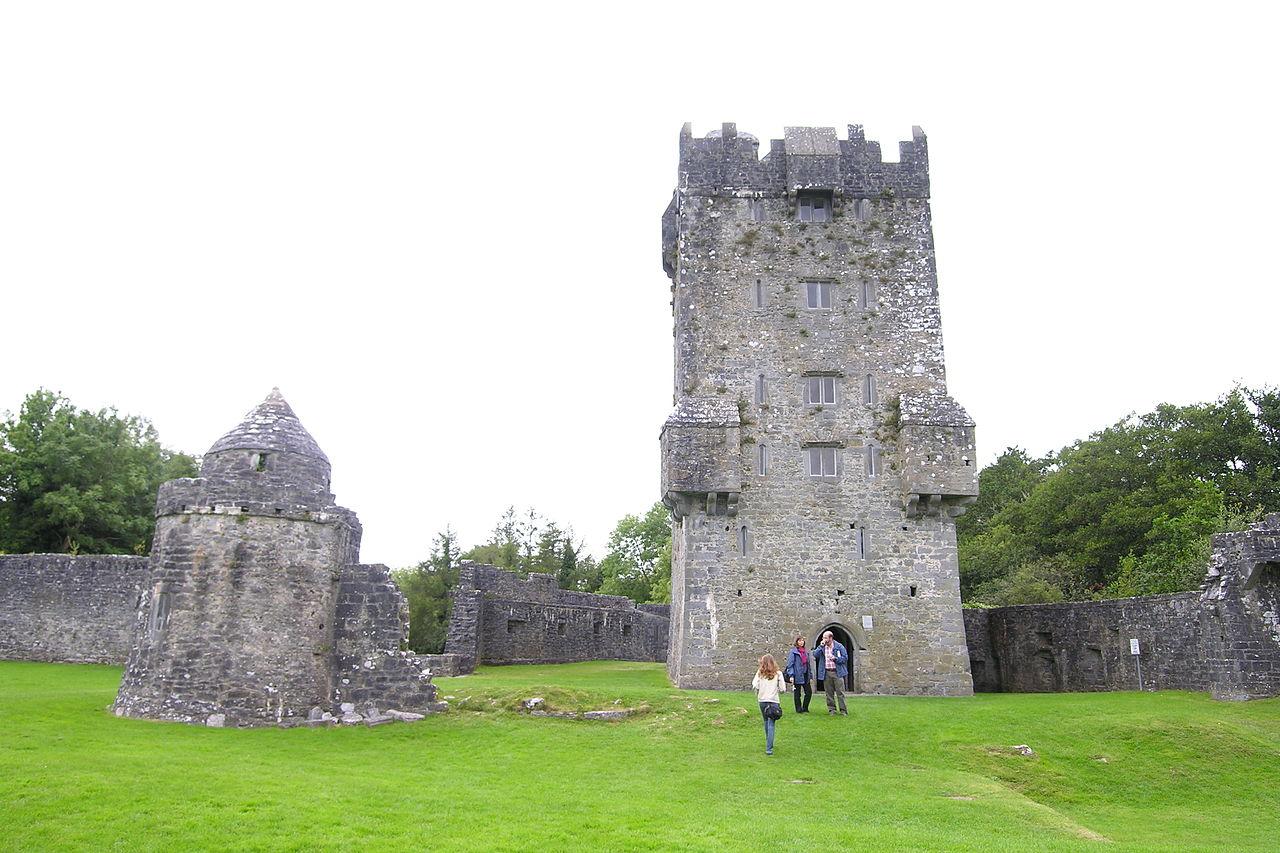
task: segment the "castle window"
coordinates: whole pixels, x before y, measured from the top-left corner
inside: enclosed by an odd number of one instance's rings
[[[632,625],[628,623],[622,625],[622,634],[625,638],[631,636],[632,630]]]
[[[764,405],[766,401],[766,382],[764,374],[758,374],[755,383],[755,405]]]
[[[856,218],[860,221],[866,221],[869,211],[869,201],[866,199],[858,199],[853,204],[854,211]]]
[[[874,444],[870,444],[866,446],[865,459],[865,467],[866,475],[872,478],[880,475],[882,465],[880,455],[880,448]]]
[[[756,308],[765,308],[764,288],[761,279],[757,279],[755,283],[754,294],[754,303]]]
[[[863,380],[863,401],[865,405],[874,406],[878,403],[878,394],[875,377],[870,374],[866,374]]]
[[[768,450],[766,444],[759,444],[757,448],[757,473],[762,476],[768,474]]]
[[[873,284],[869,281],[862,281],[859,296],[859,309],[866,310],[871,307],[873,300]]]
[[[600,636],[602,632],[602,622],[597,620],[593,622],[593,635]]]
[[[837,475],[837,448],[831,447],[811,447],[807,448],[809,476],[813,478],[834,479]]]
[[[148,628],[149,637],[154,639],[160,635],[168,624],[171,605],[171,593],[166,591],[156,593],[152,606]]]
[[[566,632],[566,622],[557,622],[557,635],[564,636]]]
[[[524,620],[518,619],[508,619],[506,625],[507,634],[513,634],[524,624]]]
[[[253,465],[256,472],[265,472],[268,453],[259,453],[254,455],[253,460]]]
[[[763,200],[757,199],[748,199],[749,214],[751,221],[762,222],[765,220],[765,209]]]
[[[835,377],[827,376],[813,376],[806,379],[806,402],[810,405],[835,405]]]
[[[830,192],[805,192],[799,194],[798,205],[798,216],[800,222],[827,222],[831,220],[832,196]]]
[[[749,547],[749,536],[747,527],[743,525],[739,528],[738,546],[740,555],[745,556],[747,555]]]
[[[806,305],[810,310],[831,309],[831,282],[806,281]]]
[[[868,534],[865,528],[856,524],[849,524],[852,531],[854,552],[857,559],[867,559]]]

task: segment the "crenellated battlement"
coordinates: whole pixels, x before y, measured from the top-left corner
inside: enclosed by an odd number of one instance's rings
[[[787,127],[783,139],[771,139],[769,151],[762,159],[759,155],[759,141],[748,133],[739,133],[735,123],[726,123],[703,138],[694,138],[691,123],[684,124],[679,139],[679,191],[700,195],[749,194],[778,197],[792,195],[803,189],[830,189],[837,197],[869,198],[887,195],[903,198],[927,198],[929,194],[928,150],[926,136],[920,127],[914,127],[912,140],[899,142],[900,162],[883,162],[880,143],[866,140],[862,125],[848,125],[846,139],[838,139],[836,128],[810,127]]]

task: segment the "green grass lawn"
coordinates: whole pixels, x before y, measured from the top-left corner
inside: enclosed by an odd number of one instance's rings
[[[107,711],[119,677],[118,668],[5,662],[0,671],[0,848],[17,850],[346,849],[620,850],[1067,849],[1278,849],[1280,833],[1280,700],[1223,704],[1198,694],[981,695],[970,699],[854,697],[849,718],[827,717],[817,696],[813,714],[780,720],[775,755],[765,757],[759,713],[750,693],[675,691],[659,665],[607,662],[555,666],[487,668],[472,676],[439,681],[452,711],[416,724],[329,730],[219,730],[114,718]],[[554,709],[643,707],[641,715],[615,724],[526,717],[513,709],[528,696],[543,696]],[[1008,749],[1028,743],[1037,754],[1027,758]]]

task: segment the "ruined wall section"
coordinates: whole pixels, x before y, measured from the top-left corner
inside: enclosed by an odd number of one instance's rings
[[[784,651],[797,633],[808,636],[830,622],[867,641],[856,659],[859,688],[868,692],[954,694],[972,692],[960,609],[954,526],[946,512],[907,513],[897,419],[900,394],[937,401],[948,399],[928,199],[927,152],[923,134],[903,146],[903,163],[886,165],[854,127],[848,140],[836,140],[833,129],[793,128],[763,161],[750,165],[751,142],[727,124],[718,136],[698,141],[682,133],[679,180],[664,226],[664,263],[673,273],[675,399],[677,414],[708,400],[726,401],[740,410],[737,500],[684,510],[664,494],[675,511],[671,677],[682,687],[736,687],[747,681],[761,651]],[[832,192],[831,221],[798,221],[799,192],[816,188]],[[834,448],[837,474],[820,480],[809,476],[807,451],[812,447]],[[974,427],[966,416],[938,441],[962,442],[971,456]],[[809,379],[831,380],[835,401],[809,399]],[[830,305],[810,306],[808,284],[822,283]],[[948,481],[932,474],[924,483]]]
[[[0,555],[0,659],[82,663],[123,664],[128,654],[135,611],[149,574],[150,558],[139,556],[81,556],[42,554]]]
[[[435,709],[435,692],[426,661],[402,649],[409,635],[409,604],[391,577],[389,568],[378,563],[343,566],[338,587],[334,646],[335,678],[331,703],[340,707],[344,702],[364,707],[372,704],[380,709]]]
[[[1206,615],[1205,654],[1212,671],[1210,690],[1219,698],[1242,699],[1280,695],[1280,513],[1275,513],[1244,531],[1216,535],[1202,596],[1202,608]]]
[[[605,659],[665,662],[667,655],[669,612],[664,605],[637,605],[628,598],[559,589],[554,575],[534,574],[523,580],[509,571],[481,564],[463,564],[453,596],[453,610],[445,651],[475,662],[466,671],[478,664],[557,663]]]
[[[964,616],[975,689],[987,691],[1048,692],[1139,689],[1138,666],[1140,661],[1143,688],[1209,691],[1218,698],[1241,699],[1280,695],[1280,514],[1275,514],[1246,531],[1216,535],[1206,581],[1201,591],[1110,600],[966,610]],[[1130,639],[1138,639],[1140,656],[1131,655]]]

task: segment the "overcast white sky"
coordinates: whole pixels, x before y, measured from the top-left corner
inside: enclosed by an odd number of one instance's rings
[[[929,133],[935,230],[951,393],[976,417],[984,464],[1012,443],[1042,454],[1156,402],[1209,400],[1233,384],[1277,382],[1276,155],[1276,22],[1265,4],[1147,4],[705,3],[588,4],[258,3],[3,3],[0,12],[0,411],[42,385],[91,408],[109,405],[151,418],[168,446],[200,454],[277,384],[334,463],[334,491],[365,523],[364,560],[400,566],[425,558],[433,533],[452,523],[467,545],[481,541],[506,505],[530,506],[574,527],[598,555],[615,520],[658,499],[658,430],[672,403],[669,284],[659,265],[659,218],[675,182],[677,133],[685,120],[701,135],[729,120],[767,142],[789,125],[863,125],[892,158],[914,123]]]

